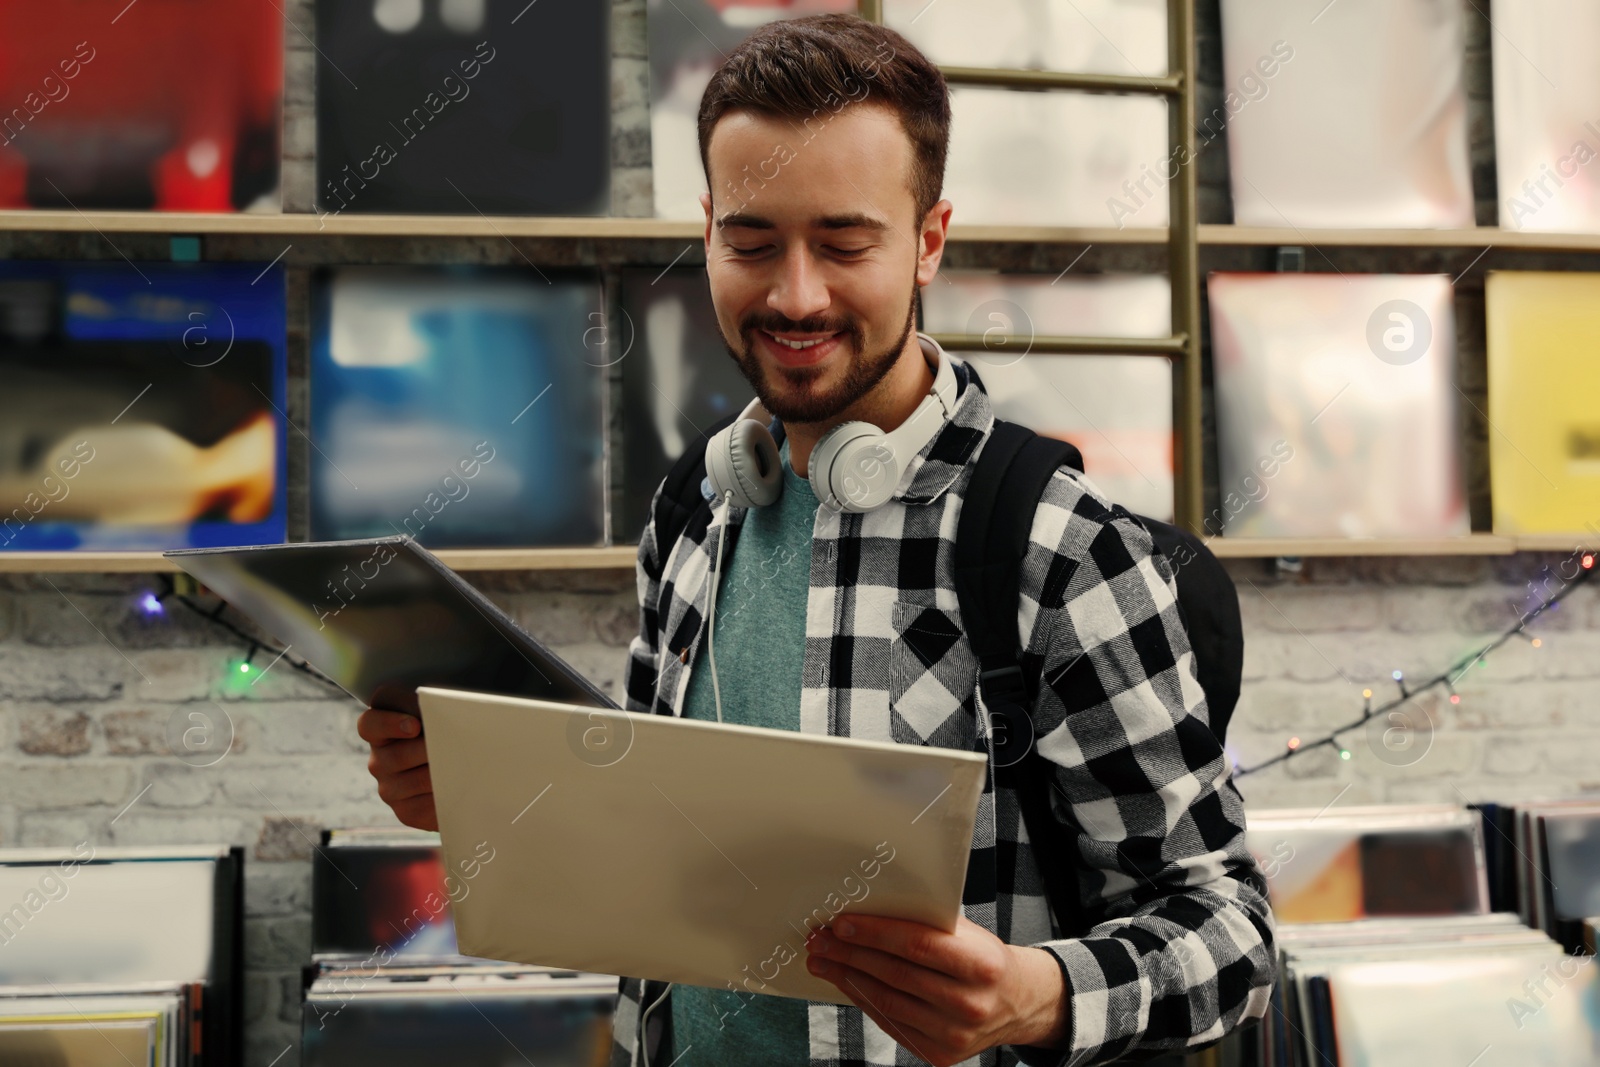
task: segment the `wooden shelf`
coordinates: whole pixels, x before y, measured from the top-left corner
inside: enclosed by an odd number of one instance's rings
[[[1288,227],[1261,227],[1203,224],[1198,227],[1198,242],[1204,246],[1399,247],[1448,248],[1483,248],[1492,247],[1529,250],[1600,251],[1600,234],[1572,234],[1506,230],[1496,227],[1481,227],[1457,229],[1316,229]]]
[[[1509,537],[1475,533],[1466,537],[1442,539],[1360,539],[1210,538],[1205,544],[1220,558],[1420,556],[1464,556],[1507,555],[1517,552],[1570,552],[1578,546],[1600,541],[1582,534]],[[638,549],[631,544],[602,548],[512,548],[436,550],[440,559],[457,571],[569,569],[633,569]],[[175,572],[178,568],[156,552],[66,552],[0,552],[0,572],[73,573],[148,573]]]
[[[0,211],[0,231],[309,236],[500,237],[618,240],[665,239],[701,241],[704,227],[702,222],[651,218],[436,215],[191,213],[110,211],[90,212],[42,210],[34,211]],[[957,224],[952,226],[949,239],[960,242],[1026,242],[1080,244],[1160,244],[1168,241],[1166,228],[994,226]]]
[[[36,211],[0,211],[0,231],[10,231],[307,236],[440,236],[628,239],[699,238],[704,228],[693,222],[647,218],[591,217],[513,217],[349,214],[329,215],[294,213],[210,213],[40,210]]]
[[[1560,552],[1571,553],[1580,549],[1592,552],[1600,547],[1600,534],[1591,532],[1564,534],[1531,534],[1515,535],[1514,539],[1520,551]]]
[[[704,226],[698,221],[634,217],[332,214],[298,213],[198,213],[115,211],[0,210],[0,231],[306,236],[532,238],[618,240],[701,240]],[[1201,246],[1243,246],[1488,248],[1570,251],[1600,251],[1600,234],[1543,233],[1487,227],[1455,229],[1336,229],[1203,224],[1197,227]],[[1166,227],[1076,227],[955,223],[949,235],[952,242],[1137,245],[1161,245],[1169,239]]]
[[[1216,537],[1206,540],[1207,547],[1220,558],[1404,556],[1507,555],[1522,549],[1515,539],[1487,534],[1474,534],[1466,537],[1439,539],[1360,539],[1236,538]]]
[[[460,571],[566,569],[633,569],[638,549],[631,544],[606,548],[515,548],[438,550],[435,554],[451,568]],[[0,552],[0,572],[70,573],[75,572],[108,573],[175,573],[179,568],[157,552],[128,552],[64,551],[60,552]]]

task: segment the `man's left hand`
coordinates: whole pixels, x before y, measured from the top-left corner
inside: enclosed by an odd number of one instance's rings
[[[809,971],[833,983],[873,1021],[906,1048],[937,1067],[946,1067],[999,1044],[1063,1047],[1069,1035],[1065,987],[1058,961],[1044,949],[1007,944],[962,915],[953,934],[920,923],[878,916],[852,914],[838,917],[829,927],[818,930],[807,941]]]

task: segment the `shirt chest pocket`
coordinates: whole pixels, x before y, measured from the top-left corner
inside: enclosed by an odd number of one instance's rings
[[[894,741],[972,750],[977,736],[975,720],[976,659],[954,615],[932,606],[896,601],[893,606],[892,623],[894,638],[890,647],[890,687],[891,729]]]

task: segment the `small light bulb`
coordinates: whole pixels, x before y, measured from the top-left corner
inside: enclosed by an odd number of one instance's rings
[[[1340,758],[1347,761],[1351,759],[1351,752],[1347,749],[1341,747],[1339,751]]]
[[[1454,705],[1458,705],[1461,699],[1459,694],[1452,693],[1450,696],[1450,703]]]
[[[148,616],[164,614],[164,606],[154,594],[146,592],[139,602],[139,607]]]
[[[239,666],[240,673],[244,674],[248,674],[251,669],[249,663],[241,663]]]
[[[1287,743],[1288,750],[1296,750],[1301,745],[1301,739],[1297,736],[1290,738]]]
[[[1365,699],[1369,699],[1373,696],[1373,691],[1369,688],[1363,690],[1362,694]]]
[[[1585,569],[1593,569],[1596,557],[1592,554],[1586,554],[1582,557],[1581,566]]]
[[[1534,648],[1538,648],[1542,646],[1542,639],[1536,637],[1532,639],[1531,643]]]
[[[1403,678],[1403,672],[1399,670],[1394,670],[1392,673],[1392,678],[1396,681],[1401,681]]]

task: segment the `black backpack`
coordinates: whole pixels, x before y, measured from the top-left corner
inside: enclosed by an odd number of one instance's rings
[[[962,505],[955,551],[956,587],[966,634],[980,663],[980,684],[995,736],[997,782],[1016,788],[1025,824],[1043,875],[1047,894],[1065,937],[1086,933],[1079,900],[1075,843],[1051,813],[1048,763],[1031,745],[1034,734],[1029,719],[1038,679],[1024,677],[1016,644],[1015,622],[1020,590],[1019,574],[1037,506],[1047,482],[1062,465],[1083,471],[1080,450],[1067,442],[1040,436],[1023,426],[997,419],[991,436],[982,451]],[[1196,536],[1173,525],[1140,516],[1139,520],[1175,570],[1178,602],[1194,653],[1198,678],[1207,700],[1210,727],[1220,746],[1240,692],[1243,660],[1243,635],[1236,588],[1224,567]],[[688,447],[666,476],[654,520],[656,543],[664,558],[692,521],[703,529],[710,520],[711,506],[700,489],[706,473],[704,453],[710,437],[738,417],[723,417]],[[779,423],[773,436],[781,444],[784,430]]]

